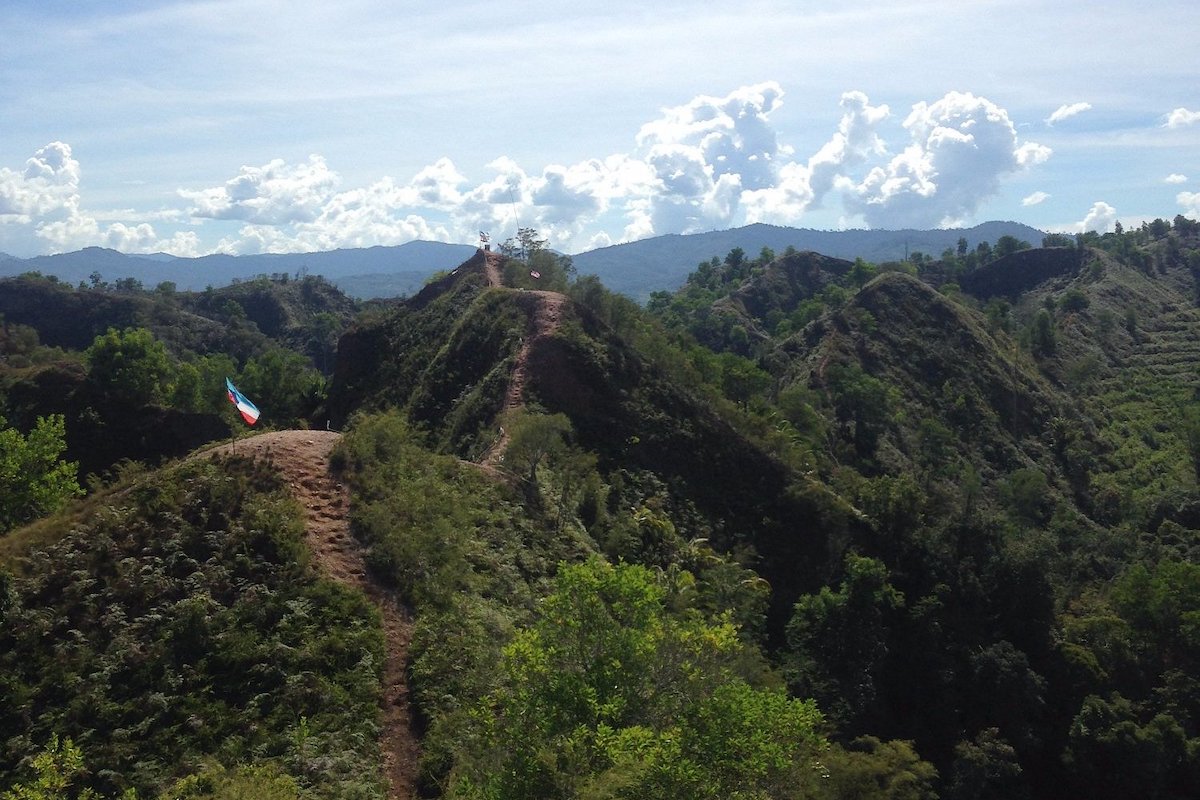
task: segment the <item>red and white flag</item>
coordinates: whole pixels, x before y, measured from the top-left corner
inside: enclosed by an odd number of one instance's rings
[[[247,398],[240,393],[227,376],[226,380],[227,396],[241,414],[246,423],[253,426],[260,416],[258,408]]]

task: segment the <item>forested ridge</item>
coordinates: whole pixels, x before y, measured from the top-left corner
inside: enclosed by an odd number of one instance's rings
[[[358,305],[318,277],[277,275],[198,293],[95,280],[75,288],[36,274],[0,281],[0,797],[397,797],[385,776],[380,684],[388,652],[377,596],[320,568],[306,545],[299,489],[245,449],[213,459],[183,458],[200,445],[246,435],[223,394],[226,374],[263,409],[266,427],[341,429],[329,479],[349,487],[349,528],[370,580],[413,620],[406,656],[418,796],[458,798],[929,798],[1196,797],[1200,768],[1200,224],[1180,216],[1110,233],[975,242],[882,264],[797,251],[713,254],[677,292],[655,292],[643,307],[582,274],[530,230],[430,281],[413,299]]]

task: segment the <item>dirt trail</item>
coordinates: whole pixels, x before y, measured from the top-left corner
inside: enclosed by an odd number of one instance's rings
[[[503,286],[501,272],[499,266],[501,262],[501,255],[494,253],[486,252],[484,265],[485,275],[490,286],[495,287],[499,287]]]
[[[365,565],[362,550],[350,534],[348,516],[349,492],[329,472],[329,454],[341,435],[337,432],[292,430],[263,434],[205,451],[205,455],[234,453],[238,455],[266,459],[281,473],[304,508],[306,517],[306,540],[317,565],[328,577],[361,590],[378,609],[381,615],[385,640],[384,689],[380,743],[391,800],[407,800],[414,796],[420,748],[412,723],[412,713],[406,677],[406,664],[412,632],[412,618],[393,596],[370,577]]]
[[[554,333],[561,323],[562,311],[567,299],[562,293],[548,291],[532,291],[537,299],[533,319],[533,332],[523,338],[509,381],[501,415],[523,405],[526,385],[528,378],[528,365],[529,355],[535,342]],[[484,467],[495,468],[501,463],[509,441],[509,432],[502,427],[499,436],[479,460]]]

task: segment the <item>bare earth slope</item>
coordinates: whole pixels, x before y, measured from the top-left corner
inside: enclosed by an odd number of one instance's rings
[[[533,291],[538,301],[533,317],[533,331],[522,340],[507,388],[502,414],[524,405],[524,397],[528,374],[528,364],[532,348],[538,340],[553,335],[559,326],[563,307],[567,299],[562,293],[548,291]],[[487,467],[498,467],[507,448],[509,439],[509,433],[501,427],[500,436],[480,459],[480,463]]]
[[[340,436],[337,432],[290,430],[264,434],[206,451],[206,455],[234,453],[241,456],[266,459],[280,471],[304,509],[306,518],[306,539],[318,568],[335,581],[360,589],[380,611],[385,639],[384,692],[380,741],[390,799],[406,800],[414,795],[419,755],[418,741],[413,729],[411,708],[406,680],[406,664],[412,629],[411,617],[389,592],[372,579],[366,569],[361,549],[350,534],[348,518],[349,489],[336,480],[329,471],[329,455]]]

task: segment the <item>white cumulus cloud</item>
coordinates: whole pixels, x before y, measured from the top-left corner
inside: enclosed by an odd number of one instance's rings
[[[1071,104],[1064,104],[1057,109],[1045,120],[1048,125],[1052,125],[1077,115],[1092,108],[1091,104],[1086,102],[1078,102]]]
[[[764,190],[775,185],[780,163],[790,155],[790,150],[781,146],[767,116],[782,104],[783,91],[779,84],[772,81],[740,88],[723,97],[699,96],[684,105],[665,109],[661,118],[643,125],[636,138],[638,156],[649,165],[655,177],[656,193],[649,200],[648,207],[638,207],[633,213],[638,218],[633,229],[656,233],[697,231],[730,224],[737,214],[742,190]]]
[[[126,253],[156,253],[161,252],[183,257],[194,257],[202,254],[198,234],[194,231],[179,231],[164,240],[149,223],[139,223],[131,226],[118,222],[110,225],[100,236],[99,240],[102,246]]]
[[[912,141],[884,166],[875,167],[847,194],[847,210],[861,214],[871,227],[912,227],[951,226],[967,220],[985,199],[997,194],[1002,176],[1047,160],[1051,149],[1034,142],[1019,143],[1016,130],[1006,111],[987,99],[969,93],[951,92],[932,104],[917,103],[903,124]]]
[[[190,212],[194,217],[234,220],[273,225],[315,219],[332,196],[340,176],[330,170],[321,156],[313,154],[306,163],[290,165],[278,158],[261,167],[243,166],[237,175],[221,186],[195,191],[181,190],[179,195],[193,202]]]
[[[467,181],[449,158],[442,158],[418,171],[409,182],[402,184],[386,176],[366,186],[336,191],[341,179],[317,153],[301,164],[289,164],[278,158],[261,167],[242,166],[237,175],[221,186],[197,191],[180,190],[180,195],[191,201],[190,215],[198,219],[239,220],[246,222],[235,235],[226,235],[216,246],[217,251],[237,254],[299,252],[399,244],[418,239],[447,241],[453,237],[445,225],[429,219],[429,214],[454,214],[468,199],[461,188]]]
[[[1181,192],[1176,195],[1176,200],[1184,210],[1184,213],[1194,219],[1200,216],[1200,192]]]
[[[1004,176],[1047,160],[1050,148],[1021,139],[1006,111],[985,98],[958,91],[914,106],[902,123],[901,141],[888,142],[886,132],[896,130],[889,107],[856,90],[841,94],[837,124],[804,139],[822,143],[801,155],[782,141],[771,119],[785,99],[780,83],[768,81],[734,89],[724,96],[704,95],[668,108],[636,130],[629,152],[530,169],[503,155],[486,166],[490,174],[468,176],[448,157],[438,158],[404,181],[385,176],[366,184],[346,187],[340,174],[318,153],[298,162],[277,158],[255,166],[243,166],[225,180],[177,190],[174,208],[86,211],[80,198],[80,167],[67,145],[57,141],[42,148],[19,170],[0,169],[0,249],[70,249],[97,244],[128,252],[166,251],[175,254],[289,252],[400,244],[411,240],[472,241],[481,229],[500,240],[519,227],[535,227],[555,247],[570,252],[659,234],[696,232],[758,222],[794,225],[823,204],[840,195],[848,224],[895,228],[961,224],[998,191]],[[1038,191],[1023,200],[1027,207],[1044,201],[1049,195]],[[1051,115],[1060,119],[1079,112],[1077,103]]]
[[[1170,184],[1181,184],[1186,183],[1188,179],[1185,175],[1177,173],[1172,173],[1165,177],[1163,182]]]
[[[888,105],[871,106],[868,96],[858,90],[843,93],[840,102],[843,113],[836,132],[805,164],[794,162],[785,163],[779,168],[775,185],[768,188],[745,191],[741,197],[748,223],[765,222],[788,224],[796,222],[811,208],[817,205],[832,188],[845,181],[844,172],[848,167],[861,163],[870,156],[886,154],[886,144],[876,133],[877,125],[889,115]]]
[[[1103,201],[1096,201],[1081,222],[1077,224],[1077,230],[1082,232],[1093,231],[1104,233],[1111,231],[1117,219],[1117,213],[1114,207]]]
[[[1027,207],[1037,205],[1048,199],[1051,195],[1043,191],[1035,191],[1021,200],[1022,205]]]
[[[1172,128],[1184,127],[1200,121],[1200,111],[1191,111],[1182,107],[1173,110],[1167,115],[1163,127]]]
[[[468,181],[457,169],[450,159],[445,157],[419,171],[400,195],[396,198],[398,202],[407,205],[421,205],[444,210],[450,210],[457,207],[462,201],[460,187]]]
[[[28,223],[32,217],[77,209],[79,204],[78,194],[81,171],[79,162],[73,158],[70,145],[56,141],[39,148],[26,162],[25,169],[21,172],[0,167],[0,222]]]
[[[148,223],[130,225],[117,221],[103,228],[93,214],[83,208],[80,192],[82,169],[69,144],[57,140],[39,148],[26,162],[22,172],[0,167],[0,225],[17,230],[6,239],[27,249],[49,249],[55,253],[99,244],[128,252],[151,252],[160,251],[185,253],[189,243],[178,236],[166,241],[160,239]]]

